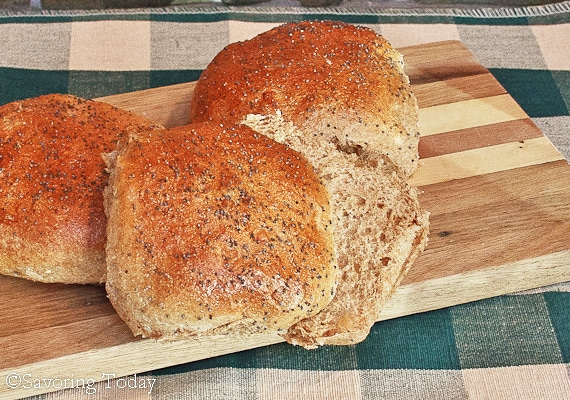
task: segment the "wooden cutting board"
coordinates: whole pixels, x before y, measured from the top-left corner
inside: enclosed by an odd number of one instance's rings
[[[420,105],[420,165],[410,182],[423,190],[420,199],[425,209],[431,212],[431,232],[429,245],[378,319],[383,320],[546,285],[570,280],[570,166],[505,90],[460,42],[450,41],[400,49],[405,56],[408,72]],[[272,335],[257,335],[239,342],[227,337],[213,337],[173,343],[162,343],[134,338],[108,302],[103,287],[35,283],[11,277],[0,278],[0,398],[31,396],[54,388],[8,388],[5,381],[11,372],[37,377],[105,380],[105,373],[118,377],[280,342],[280,337]],[[107,97],[102,100],[145,115],[166,126],[186,124],[193,82],[150,90]]]

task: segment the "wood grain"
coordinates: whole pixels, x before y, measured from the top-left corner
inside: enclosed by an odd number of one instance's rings
[[[152,120],[166,127],[172,127],[184,125],[189,123],[189,111],[191,95],[195,86],[195,82],[190,82],[136,92],[104,97],[97,99],[122,108],[143,115]]]
[[[570,280],[570,166],[492,75],[476,61],[466,47],[458,42],[442,42],[401,49],[420,107],[420,169],[409,180],[420,187],[422,204],[431,214],[430,243],[378,318],[382,320],[440,308],[512,292]],[[106,299],[104,287],[34,283],[10,277],[0,278],[0,399],[27,396],[47,391],[43,389],[9,389],[4,383],[9,372],[61,378],[72,376],[103,381],[102,374],[111,373],[118,377],[280,342],[281,338],[271,335],[256,335],[244,341],[236,341],[229,337],[212,337],[172,343],[135,339]],[[189,104],[194,82],[107,97],[99,99],[147,116],[159,123],[169,127],[188,123]]]
[[[420,169],[408,180],[412,186],[420,186],[457,179],[509,170],[515,168],[561,160],[563,156],[545,136],[522,141],[509,142],[497,145],[478,148],[455,153],[445,154],[420,160]]]
[[[420,159],[424,159],[436,156],[496,145],[514,142],[518,142],[522,143],[524,140],[542,137],[542,133],[536,129],[536,127],[530,119],[526,118],[496,123],[495,124],[479,126],[447,132],[435,135],[424,136],[420,141],[419,146]]]
[[[447,104],[436,105],[420,109],[419,114],[419,126],[422,137],[445,132],[453,131],[475,127],[484,126],[528,117],[516,102],[507,94],[500,95],[482,98],[471,99]]]

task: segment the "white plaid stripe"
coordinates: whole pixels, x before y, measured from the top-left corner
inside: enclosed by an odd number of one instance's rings
[[[421,26],[414,24],[381,24],[378,30],[394,47],[402,47],[421,44],[449,40],[460,40],[459,33],[457,26],[452,24],[437,24]]]
[[[229,24],[230,32],[230,36],[229,38],[231,43],[242,41],[250,39],[259,34],[263,32],[271,29],[281,24],[279,23],[268,23],[262,22],[254,23],[250,22],[234,21],[230,21]]]
[[[536,39],[546,63],[547,68],[551,70],[570,70],[570,39],[570,24],[559,24],[561,25],[547,26],[541,25],[531,26],[532,31]]]
[[[69,56],[69,70],[100,71],[150,71],[150,45],[151,41],[150,32],[150,21],[85,21],[85,22],[72,22],[72,32]]]
[[[463,376],[470,400],[506,400],[521,399],[544,400],[566,400],[570,398],[570,379],[565,364],[556,364],[554,365],[527,365],[498,368],[468,369],[462,371]]]

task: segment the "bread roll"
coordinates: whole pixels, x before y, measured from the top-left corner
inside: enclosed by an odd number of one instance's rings
[[[134,334],[168,340],[203,334],[269,332],[284,334],[291,325],[320,311],[332,300],[337,283],[338,271],[332,238],[328,195],[310,164],[298,153],[244,126],[224,129],[217,124],[205,123],[152,132],[120,141],[117,150],[107,158],[111,175],[105,197],[108,225],[107,259],[108,271],[106,287],[110,301]]]
[[[218,54],[199,78],[191,104],[191,121],[212,121],[230,126],[235,123],[243,123],[301,153],[312,163],[330,195],[333,233],[341,276],[335,297],[323,311],[299,322],[289,329],[285,337],[289,342],[310,348],[325,344],[345,345],[361,341],[367,336],[381,309],[426,244],[429,228],[428,214],[419,205],[417,191],[406,183],[406,179],[416,168],[418,156],[417,104],[404,71],[401,55],[381,37],[369,29],[337,22],[311,21],[283,25],[242,43],[231,44]]]
[[[45,282],[82,283],[100,283],[104,281],[106,272],[104,248],[106,221],[103,206],[102,190],[106,184],[107,175],[101,153],[111,152],[121,134],[141,131],[156,127],[150,120],[100,102],[88,101],[72,96],[55,94],[10,103],[0,107],[0,273]]]
[[[310,348],[325,344],[344,345],[357,343],[365,339],[386,301],[393,293],[427,243],[429,227],[428,213],[422,210],[419,203],[417,190],[407,185],[395,171],[388,173],[376,163],[354,153],[339,150],[334,143],[318,140],[285,121],[280,115],[272,116],[249,115],[243,122],[256,130],[287,145],[305,155],[314,166],[330,195],[333,235],[341,275],[336,295],[328,306],[317,315],[304,319],[289,329],[285,337],[288,342]]]
[[[229,45],[216,56],[199,78],[191,103],[190,118],[192,122],[213,121],[230,125],[237,123],[247,114],[266,115],[281,111],[284,117],[301,129],[320,135],[345,151],[366,153],[367,157],[407,177],[416,169],[418,156],[417,102],[411,91],[409,80],[404,71],[402,55],[391,47],[385,39],[370,29],[339,22],[323,21],[306,21],[281,25],[250,40]]]

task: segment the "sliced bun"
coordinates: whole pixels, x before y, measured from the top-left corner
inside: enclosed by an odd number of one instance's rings
[[[418,156],[417,102],[411,91],[408,78],[404,72],[402,58],[383,38],[369,29],[337,22],[311,21],[283,25],[245,42],[230,45],[218,54],[199,79],[192,99],[190,115],[192,121],[212,121],[230,126],[235,123],[243,123],[301,153],[312,163],[330,195],[333,232],[341,275],[335,299],[322,311],[295,324],[284,337],[290,342],[308,347],[326,344],[353,344],[365,338],[383,306],[426,244],[429,228],[428,213],[420,208],[416,191],[405,182],[416,168]]]
[[[191,103],[190,118],[192,122],[213,121],[230,125],[240,122],[246,114],[272,115],[279,110],[288,121],[309,132],[315,132],[347,151],[368,153],[367,157],[396,170],[405,177],[410,176],[417,166],[419,132],[417,126],[417,102],[411,91],[409,80],[404,71],[402,56],[387,43],[385,39],[370,29],[339,22],[323,21],[307,21],[281,25],[250,40],[229,45],[216,56],[199,78]]]
[[[101,283],[105,280],[106,270],[104,250],[106,222],[103,206],[102,190],[106,184],[107,175],[101,153],[111,152],[121,134],[138,132],[157,127],[145,118],[100,102],[84,100],[73,96],[53,94],[11,103],[0,106],[0,273],[45,282],[82,283]]]
[[[152,132],[122,140],[107,161],[111,174],[105,197],[108,225],[107,259],[108,269],[106,288],[113,306],[135,334],[153,338],[172,339],[201,334],[267,332],[285,333],[296,322],[316,314],[331,302],[337,283],[338,273],[331,230],[328,195],[310,164],[298,153],[242,125],[227,130],[217,124],[205,123]]]
[[[417,196],[417,190],[407,185],[396,172],[388,173],[379,165],[362,156],[340,150],[331,142],[318,140],[295,127],[292,123],[284,121],[280,115],[270,116],[249,115],[244,122],[254,129],[287,145],[305,155],[314,166],[330,196],[333,234],[341,276],[335,297],[329,305],[317,315],[305,319],[290,328],[285,338],[288,342],[309,348],[326,344],[343,345],[356,343],[365,339],[386,301],[392,294],[426,244],[428,233],[428,214],[421,209]]]

